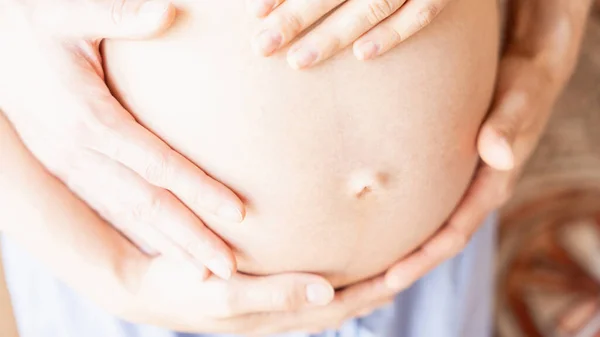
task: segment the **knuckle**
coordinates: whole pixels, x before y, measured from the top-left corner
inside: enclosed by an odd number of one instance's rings
[[[291,13],[287,13],[282,15],[280,18],[280,23],[284,29],[287,35],[292,35],[294,36],[298,34],[303,31],[305,23],[303,19],[299,16]]]
[[[396,27],[390,26],[382,26],[382,28],[384,28],[385,35],[387,36],[387,40],[389,40],[390,45],[394,45],[398,44],[403,41],[408,37]]]
[[[506,114],[506,118],[511,117],[515,119],[518,117],[519,113],[523,113],[528,111],[535,105],[533,101],[532,93],[527,90],[522,89],[518,90],[514,89],[505,95],[503,103],[506,111],[512,113]],[[516,122],[516,120],[512,120],[512,122]]]
[[[85,101],[79,102],[71,109],[72,111],[70,118],[76,122],[70,124],[70,128],[74,131],[73,135],[84,144],[97,147],[102,144],[101,148],[118,150],[119,141],[122,137],[119,132],[123,127],[125,123],[123,116],[115,113],[109,104],[105,104],[111,99],[107,93],[99,92],[93,92],[88,96],[94,98],[95,102]],[[86,90],[97,90],[94,88],[90,88]],[[81,111],[88,112],[84,114],[80,114]]]
[[[370,25],[375,25],[382,21],[389,16],[394,12],[396,8],[393,3],[393,0],[372,0],[368,5],[367,19]]]
[[[440,9],[439,5],[432,3],[430,3],[423,9],[417,14],[416,19],[417,28],[418,30],[422,29],[430,24],[439,13]]]
[[[270,295],[270,300],[273,307],[278,308],[285,310],[291,310],[295,309],[299,307],[299,301],[296,295],[285,291],[273,291]]]
[[[152,184],[162,186],[165,182],[170,173],[171,167],[172,157],[173,159],[172,153],[170,149],[161,149],[148,154],[146,160],[145,165],[143,168],[142,177]]]
[[[131,220],[135,223],[153,223],[157,218],[164,206],[168,197],[169,197],[168,192],[161,190],[157,190],[159,191],[152,192],[148,198],[142,202],[137,203],[137,204],[130,208],[128,212],[129,220]]]

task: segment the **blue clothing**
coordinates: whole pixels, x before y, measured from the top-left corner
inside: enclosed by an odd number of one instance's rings
[[[380,309],[365,318],[349,320],[338,331],[327,331],[310,337],[483,337],[491,335],[492,321],[491,317],[493,289],[495,238],[495,217],[490,217],[461,254],[438,267],[407,290],[397,296],[392,306]],[[2,249],[7,282],[13,305],[20,337],[225,337],[221,335],[193,335],[174,332],[154,327],[131,324],[115,318],[85,299],[80,297],[65,285],[56,279],[41,265],[10,240],[4,238]],[[309,337],[307,334],[286,334],[282,337]]]

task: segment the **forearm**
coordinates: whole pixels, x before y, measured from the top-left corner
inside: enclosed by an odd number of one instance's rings
[[[509,0],[509,25],[508,48],[515,53],[530,57],[535,58],[541,67],[551,70],[548,75],[549,79],[561,83],[570,76],[576,63],[583,35],[593,0]]]
[[[0,230],[17,242],[34,256],[40,260],[58,276],[82,291],[99,303],[110,305],[110,301],[114,302],[127,300],[128,275],[133,275],[143,266],[135,264],[143,260],[141,253],[135,249],[123,238],[107,224],[103,223],[89,208],[69,191],[62,183],[47,172],[28,151],[4,115],[0,112],[0,206]]]
[[[32,158],[28,158],[27,153],[21,143],[19,138],[5,117],[0,112],[0,204],[3,204],[2,213],[3,221],[0,221],[0,230],[7,231],[11,231],[20,221],[19,213],[27,198],[31,197],[30,201],[32,205],[36,205],[35,210],[43,214],[45,206],[43,191],[47,183],[43,178],[42,169]],[[28,212],[23,216],[30,217],[36,212]]]

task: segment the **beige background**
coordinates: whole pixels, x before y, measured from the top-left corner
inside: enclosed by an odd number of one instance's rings
[[[573,115],[569,119],[574,120],[581,119],[580,116],[586,116],[596,114],[600,115],[600,99],[594,99],[592,97],[600,98],[600,90],[598,86],[600,79],[600,13],[596,12],[588,31],[584,52],[586,62],[582,62],[569,89],[559,104],[558,109],[566,111],[558,111],[557,117],[563,119],[559,122],[556,117],[549,127],[548,135],[564,132],[565,115]],[[4,282],[4,277],[0,260],[0,337],[17,337],[16,330],[8,296]],[[552,152],[552,148],[558,148],[560,144],[553,143],[549,140],[541,145],[542,150],[534,157],[534,161],[545,153]],[[600,118],[592,118],[591,121],[596,125],[587,125],[586,129],[596,132],[600,129]],[[544,167],[554,164],[552,156],[542,162],[538,162],[533,166]],[[586,154],[584,150],[575,158],[569,158],[571,163],[577,163],[577,158],[585,158]],[[595,86],[596,90],[590,90],[590,86]],[[590,104],[576,104],[583,101]],[[581,97],[584,91],[586,97]],[[578,108],[573,111],[574,105]],[[600,6],[600,0],[596,1]],[[589,122],[590,118],[584,118]],[[557,149],[557,153],[562,152]]]
[[[10,305],[8,294],[5,285],[4,280],[4,276],[2,268],[1,259],[0,262],[0,336],[7,337],[17,337],[16,327],[15,327]],[[1,257],[1,251],[0,253],[0,259]]]

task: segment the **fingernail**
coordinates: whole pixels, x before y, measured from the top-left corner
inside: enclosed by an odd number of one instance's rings
[[[265,16],[272,11],[276,3],[272,0],[251,0],[249,6],[249,11],[256,16],[261,17]]]
[[[255,37],[254,42],[254,47],[257,53],[267,56],[272,53],[279,48],[281,44],[283,39],[281,34],[277,32],[269,30],[264,30]]]
[[[371,41],[366,41],[368,42],[364,42],[356,44],[354,50],[355,56],[360,60],[368,60],[373,58],[379,54],[380,46],[377,44]]]
[[[295,69],[300,69],[308,67],[316,61],[318,57],[318,53],[311,48],[304,47],[300,47],[290,52],[288,56],[288,63]]]
[[[310,284],[306,286],[306,297],[308,302],[312,304],[321,305],[325,305],[329,303],[333,299],[334,293],[332,288],[322,284]]]
[[[241,211],[235,206],[227,204],[226,204],[219,207],[216,214],[219,218],[227,222],[238,223],[242,222],[243,221],[243,217]]]
[[[153,23],[160,22],[170,8],[170,2],[161,0],[150,0],[143,3],[138,10],[137,14],[138,18],[139,18],[146,22],[151,22]]]
[[[229,280],[231,278],[232,272],[228,262],[225,258],[221,257],[217,257],[210,260],[206,263],[206,267],[213,273],[217,276],[225,280]]]
[[[497,169],[506,170],[511,170],[514,166],[514,158],[512,150],[510,145],[504,137],[500,136],[496,136],[494,140],[491,142],[488,155],[492,165]]]

